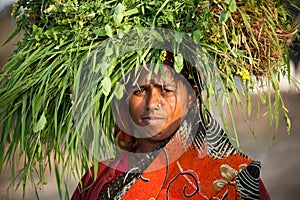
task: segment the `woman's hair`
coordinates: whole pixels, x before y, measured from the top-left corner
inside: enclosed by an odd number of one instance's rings
[[[202,87],[202,81],[196,68],[197,67],[192,66],[188,61],[184,59],[183,66],[182,70],[180,72],[188,81],[192,87],[195,86],[197,86],[199,94],[200,94]],[[163,62],[163,64],[171,67],[174,68],[174,54],[168,51],[165,52],[167,52],[165,58]],[[163,50],[160,52],[164,51],[166,50]]]

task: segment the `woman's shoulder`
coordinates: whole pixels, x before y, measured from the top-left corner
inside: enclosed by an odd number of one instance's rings
[[[122,153],[114,158],[98,162],[97,165],[93,165],[88,171],[86,171],[74,192],[72,198],[72,200],[83,199],[93,199],[91,195],[97,193],[101,192],[106,183],[110,182],[118,173],[117,168],[118,170],[120,163],[121,165],[123,161],[127,154],[126,153]]]
[[[120,165],[124,163],[124,159],[126,162],[126,158],[128,158],[128,153],[126,152],[124,153],[118,154],[116,157],[101,161],[100,160],[97,164],[97,168],[94,164],[89,170],[93,175],[95,172],[99,175],[98,176],[104,173],[103,172],[103,171],[112,170],[116,170],[119,166]]]

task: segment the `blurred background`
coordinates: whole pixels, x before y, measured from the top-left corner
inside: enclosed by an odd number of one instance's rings
[[[242,148],[242,151],[262,162],[261,176],[273,200],[292,199],[299,199],[300,178],[299,178],[300,164],[300,94],[293,85],[289,85],[287,81],[284,80],[281,82],[282,94],[285,104],[289,111],[289,115],[292,124],[290,136],[287,134],[285,121],[281,119],[277,130],[269,125],[269,117],[267,114],[268,107],[261,107],[259,120],[257,120],[254,113],[247,123],[240,115],[241,111],[237,109],[234,110],[234,118],[236,122],[236,126],[239,136],[239,142]],[[12,33],[14,32],[15,28],[13,20],[10,16],[11,7],[13,1],[5,0],[0,0],[0,68],[8,61],[10,53],[11,55],[16,46],[17,42],[22,36],[21,34],[17,35],[14,39],[7,44],[3,46],[3,44]],[[15,191],[15,186],[9,187],[10,179],[10,170],[5,168],[0,177],[0,199],[22,199],[22,193],[21,189]],[[47,184],[39,188],[40,199],[59,199],[54,173],[50,174],[46,171]],[[300,44],[295,43],[293,47],[294,50],[291,54],[291,71],[293,76],[300,82]],[[69,177],[67,185],[71,194],[77,185],[77,181]],[[34,199],[35,195],[29,183],[26,192],[26,199]],[[253,94],[253,106],[258,100],[257,96]],[[254,137],[250,131],[249,124],[254,129],[255,135]],[[15,168],[21,170],[20,166],[15,166]],[[272,145],[274,135],[276,138]]]

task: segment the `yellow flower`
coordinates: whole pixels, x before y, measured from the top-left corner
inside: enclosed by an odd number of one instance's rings
[[[160,57],[163,62],[165,60],[167,55],[167,51],[165,49],[161,52],[161,56]]]
[[[248,70],[244,69],[242,69],[242,70],[237,72],[237,74],[241,76],[242,80],[250,80],[250,74]]]

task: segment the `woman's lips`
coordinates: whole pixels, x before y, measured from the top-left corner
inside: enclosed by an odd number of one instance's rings
[[[143,116],[142,119],[142,121],[147,123],[148,124],[153,124],[160,123],[164,122],[165,118],[160,116]]]

